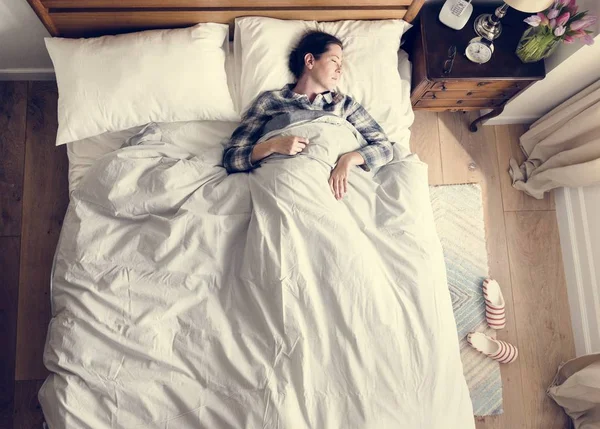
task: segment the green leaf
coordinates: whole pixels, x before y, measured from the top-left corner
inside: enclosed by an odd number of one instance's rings
[[[587,11],[583,11],[578,13],[568,20],[569,25],[570,23],[578,20],[584,17],[588,13]]]

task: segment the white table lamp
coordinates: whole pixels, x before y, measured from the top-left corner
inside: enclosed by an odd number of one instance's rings
[[[553,2],[553,0],[504,0],[504,4],[497,8],[494,14],[482,14],[477,17],[474,24],[474,29],[478,35],[492,41],[500,36],[502,29],[500,19],[504,17],[508,8],[510,7],[523,12],[535,13],[547,9]]]

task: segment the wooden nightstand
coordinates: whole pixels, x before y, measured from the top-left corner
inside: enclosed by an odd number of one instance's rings
[[[480,13],[493,13],[497,5],[475,5],[473,13],[466,26],[461,30],[453,30],[441,23],[438,18],[441,4],[427,4],[421,9],[419,22],[408,33],[407,47],[413,66],[411,99],[413,110],[450,111],[462,111],[488,109],[494,110],[471,123],[471,131],[477,131],[477,124],[482,121],[499,115],[508,101],[536,81],[545,78],[544,61],[528,64],[522,63],[515,53],[518,42],[527,25],[522,20],[528,16],[511,8],[502,22],[503,30],[499,38],[494,41],[495,50],[491,60],[484,64],[476,64],[468,60],[464,54],[468,42],[477,35],[472,27],[475,19]],[[448,51],[451,45],[456,45],[457,51],[452,69],[449,74],[444,74],[444,64],[448,57]]]

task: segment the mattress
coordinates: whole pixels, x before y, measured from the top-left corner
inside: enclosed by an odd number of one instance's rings
[[[199,155],[206,150],[221,150],[238,124],[233,122],[201,121],[188,121],[190,122],[160,123],[164,140],[182,146],[193,154]],[[144,127],[140,126],[130,129],[112,133],[108,133],[67,144],[67,149],[69,161],[69,190],[73,191],[90,166],[99,158],[119,148],[125,140],[140,131]],[[405,117],[398,119],[406,122],[406,133],[395,143],[405,148],[409,148],[410,133],[408,128],[412,123],[413,118],[410,100],[411,74],[411,64],[405,51],[399,50],[398,68],[402,81],[402,89],[404,96],[397,102],[402,104],[402,111],[406,112]],[[226,59],[226,64],[229,88],[234,100],[238,102],[236,83],[240,81],[239,74],[235,67],[236,61],[233,52],[233,43],[230,43],[229,49]],[[198,137],[202,136],[202,143],[198,144]]]

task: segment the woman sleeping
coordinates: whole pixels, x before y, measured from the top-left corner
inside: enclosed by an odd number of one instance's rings
[[[279,135],[257,143],[260,137],[264,135],[270,121],[282,122],[281,116],[301,110],[313,112],[313,118],[325,114],[335,115],[348,121],[362,136],[368,145],[357,150],[346,153],[340,157],[329,178],[329,185],[336,199],[341,199],[348,191],[348,178],[350,167],[358,165],[368,171],[372,168],[387,164],[392,158],[392,144],[379,125],[360,104],[348,96],[333,92],[341,75],[343,56],[343,46],[340,40],[328,33],[313,31],[306,34],[289,55],[289,68],[298,81],[294,84],[290,84],[279,90],[263,92],[254,102],[246,112],[241,124],[233,134],[224,155],[223,164],[229,173],[247,171],[257,167],[262,160],[274,154],[294,156],[304,151],[310,143],[308,139],[294,135]]]

